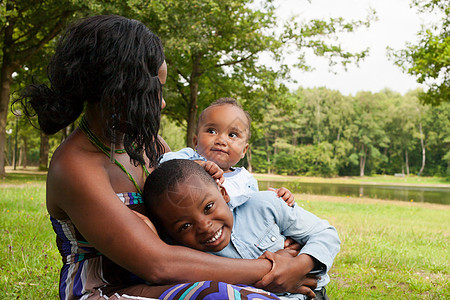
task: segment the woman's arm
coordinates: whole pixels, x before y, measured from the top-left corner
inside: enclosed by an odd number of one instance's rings
[[[236,260],[219,257],[182,247],[168,245],[164,243],[129,209],[120,201],[111,185],[110,176],[105,167],[88,153],[84,155],[65,155],[53,162],[48,176],[47,195],[49,212],[62,211],[69,217],[87,241],[99,251],[121,266],[148,281],[157,284],[205,280],[226,281],[224,282],[251,284],[261,279],[272,268],[269,260]]]

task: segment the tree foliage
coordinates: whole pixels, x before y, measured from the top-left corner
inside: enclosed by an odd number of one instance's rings
[[[124,1],[113,0],[107,2],[99,0],[66,0],[62,1],[42,0],[23,0],[19,1],[5,0],[0,3],[0,93],[0,177],[4,175],[4,153],[6,137],[5,132],[11,92],[11,85],[15,83],[13,73],[27,72],[31,73],[39,68],[45,68],[48,63],[48,52],[53,50],[53,40],[63,29],[70,20],[94,14],[116,13],[126,15],[133,9],[142,8],[143,1],[134,0]],[[27,84],[32,83],[28,79]],[[20,79],[25,77],[17,77]]]
[[[418,8],[420,12],[434,12],[440,18],[439,22],[428,28],[424,28],[417,34],[418,38],[418,42],[414,43],[408,43],[404,49],[393,54],[396,64],[400,66],[410,74],[416,76],[419,83],[423,83],[428,86],[428,90],[420,95],[420,99],[425,103],[436,105],[441,103],[450,101],[450,5],[448,1],[442,0],[414,0],[412,5]]]
[[[10,98],[10,88],[13,81],[12,74],[22,68],[25,64],[39,53],[62,29],[66,22],[76,11],[76,7],[69,2],[63,5],[54,1],[38,1],[34,0],[18,1],[5,0],[0,3],[0,37],[0,58],[1,62],[0,73],[0,176],[4,175],[4,163],[5,133],[7,116]]]
[[[139,0],[117,1],[84,0],[48,1],[6,1],[0,4],[0,20],[1,24],[0,55],[2,62],[2,94],[12,85],[14,90],[31,82],[31,75],[38,75],[38,81],[43,82],[46,64],[52,51],[54,31],[60,31],[58,20],[63,24],[74,18],[95,14],[115,13],[143,21],[148,27],[160,36],[164,44],[169,70],[169,76],[164,90],[167,106],[164,111],[171,121],[163,120],[162,135],[181,136],[181,129],[172,127],[174,123],[188,128],[186,141],[190,143],[198,113],[218,97],[236,97],[252,115],[252,146],[244,163],[253,166],[254,171],[299,175],[337,175],[390,174],[404,172],[418,173],[425,157],[423,175],[446,175],[450,161],[449,103],[444,103],[439,107],[430,107],[419,104],[416,91],[403,96],[387,90],[376,94],[365,92],[353,96],[344,96],[338,92],[325,89],[300,89],[292,94],[279,81],[290,79],[285,59],[287,51],[298,53],[297,67],[307,70],[312,68],[305,59],[306,53],[311,51],[328,59],[330,65],[356,63],[368,55],[366,50],[359,53],[350,53],[341,48],[338,41],[329,38],[341,32],[351,32],[362,26],[369,26],[371,19],[348,22],[341,18],[322,20],[289,20],[285,24],[276,19],[272,0],[257,2],[240,0],[144,1]],[[15,134],[15,120],[19,122],[18,147],[26,150],[29,162],[36,164],[40,135],[22,119],[17,119],[10,113],[3,126],[0,119],[0,161],[5,146],[9,149],[14,146],[12,138]],[[49,139],[50,154],[65,136],[65,131]],[[260,58],[262,54],[269,54],[278,65],[265,65]],[[2,96],[0,114],[8,110],[9,90],[7,100]],[[185,142],[175,139],[170,145],[179,148]],[[431,1],[438,7],[447,9],[443,1]],[[4,137],[5,127],[11,132],[5,145]],[[433,56],[439,54],[435,48]]]
[[[264,120],[254,125],[258,134],[254,138],[250,147],[252,152],[251,161],[254,171],[290,175],[352,176],[357,175],[361,176],[373,174],[416,174],[429,175],[450,176],[450,103],[443,103],[437,107],[420,104],[418,97],[421,91],[413,91],[403,96],[387,89],[378,93],[361,92],[354,96],[343,96],[339,92],[321,88],[315,89],[301,89],[282,98],[288,105],[282,109],[272,105],[265,111]],[[425,167],[422,171],[423,157],[426,161]],[[425,148],[425,157],[422,156]]]
[[[186,124],[187,128],[186,144],[191,145],[198,113],[210,103],[220,97],[234,97],[239,99],[255,118],[261,117],[258,113],[260,107],[277,101],[276,95],[278,90],[286,88],[279,84],[280,80],[289,78],[289,70],[283,60],[283,55],[291,46],[299,52],[298,66],[305,69],[309,67],[303,59],[306,49],[313,49],[314,54],[328,58],[331,64],[339,63],[345,65],[351,62],[357,62],[366,55],[366,50],[359,53],[350,53],[341,48],[338,43],[325,39],[341,31],[351,32],[360,26],[369,26],[369,21],[356,21],[348,22],[340,18],[325,20],[313,20],[299,24],[293,20],[283,23],[276,18],[273,1],[225,0],[221,1],[203,0],[183,1],[170,0],[166,1],[152,1],[147,9],[136,12],[139,19],[143,21],[160,36],[164,44],[169,73],[165,91],[169,100],[165,113],[179,124]],[[275,69],[262,63],[260,57],[263,53],[271,55],[278,65]]]

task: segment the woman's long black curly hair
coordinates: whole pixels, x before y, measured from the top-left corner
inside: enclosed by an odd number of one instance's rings
[[[20,97],[14,101],[22,104],[25,114],[30,117],[36,113],[41,130],[47,134],[53,134],[72,123],[79,117],[83,110],[85,102],[98,105],[106,123],[104,134],[111,140],[115,139],[114,130],[124,133],[124,147],[135,164],[144,164],[143,153],[149,158],[150,166],[154,166],[164,149],[158,138],[158,132],[160,124],[162,93],[162,86],[158,77],[158,71],[165,59],[161,40],[141,22],[114,15],[89,17],[71,25],[59,40],[55,53],[48,67],[49,87],[43,84],[32,84],[23,90]]]

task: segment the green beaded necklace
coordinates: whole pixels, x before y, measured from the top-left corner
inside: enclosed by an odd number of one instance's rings
[[[87,137],[92,144],[93,144],[111,159],[111,148],[102,143],[98,137],[91,131],[84,116],[80,119],[79,127],[82,131]],[[114,159],[114,163],[123,171],[124,171],[139,193],[142,193],[140,187],[132,176],[125,168],[121,163]],[[145,165],[142,165],[143,170],[147,177],[150,174]],[[127,152],[124,149],[117,149],[113,151],[119,154]]]

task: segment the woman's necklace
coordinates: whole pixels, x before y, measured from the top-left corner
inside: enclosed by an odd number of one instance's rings
[[[79,127],[82,131],[87,137],[92,144],[93,144],[111,159],[111,148],[102,143],[98,137],[91,131],[84,116],[83,116],[79,124]],[[124,171],[139,193],[142,193],[140,187],[132,176],[125,168],[121,163],[116,160],[117,159],[112,158],[117,166]],[[125,149],[118,149],[113,152],[119,154],[127,152]],[[143,170],[146,176],[148,176],[149,172],[145,166],[146,165],[142,165]]]

